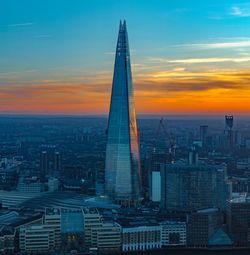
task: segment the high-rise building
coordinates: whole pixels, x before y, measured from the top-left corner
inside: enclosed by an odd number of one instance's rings
[[[200,127],[200,139],[202,142],[202,143],[203,148],[206,144],[206,140],[208,133],[208,127],[207,125],[203,125],[201,126]]]
[[[161,164],[164,164],[171,163],[172,159],[172,157],[170,153],[163,153],[157,152],[159,153],[153,152],[147,160],[146,167],[147,167],[148,177],[149,197],[149,199],[155,202],[159,202],[161,198],[161,185],[160,168]]]
[[[56,171],[60,171],[61,169],[61,157],[60,152],[56,151],[54,153],[54,170]]]
[[[226,141],[226,145],[228,148],[232,148],[234,145],[235,140],[234,136],[233,125],[234,123],[234,119],[232,115],[226,115],[225,118],[225,129]]]
[[[47,151],[42,151],[40,154],[40,165],[41,177],[45,178],[44,177],[48,174],[49,163],[48,162],[48,155]]]
[[[112,89],[108,126],[108,135],[106,151],[105,172],[105,193],[112,199],[120,203],[129,205],[140,200],[141,194],[141,180],[139,142],[139,136],[137,127],[133,88],[132,83],[132,75],[131,71],[129,47],[126,24],[126,21],[120,23],[116,52]]]
[[[186,246],[186,222],[185,222],[169,220],[167,221],[161,222],[162,230],[161,236],[162,238],[162,245],[165,246]]]
[[[161,174],[161,209],[169,211],[191,211],[211,207],[217,207],[223,209],[226,207],[226,200],[230,198],[230,186],[227,179],[226,170],[226,165],[208,165],[204,164],[190,165],[179,163],[162,165]]]

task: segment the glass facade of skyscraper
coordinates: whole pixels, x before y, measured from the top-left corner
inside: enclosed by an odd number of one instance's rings
[[[134,97],[132,83],[132,79],[130,59],[128,39],[125,20],[124,23],[120,23],[120,26],[116,51],[111,100],[110,107],[108,127],[108,137],[106,151],[105,174],[105,190],[107,195],[116,200],[138,200],[140,196],[141,184],[139,145],[138,130],[137,131],[136,115],[134,103]]]

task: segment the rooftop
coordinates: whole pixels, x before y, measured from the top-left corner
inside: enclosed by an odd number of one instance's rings
[[[210,213],[217,212],[220,210],[217,208],[205,208],[207,209],[203,209],[197,210],[197,213],[205,213],[203,214]]]
[[[250,203],[250,198],[249,194],[245,193],[246,194],[238,194],[240,195],[230,200],[230,203]]]

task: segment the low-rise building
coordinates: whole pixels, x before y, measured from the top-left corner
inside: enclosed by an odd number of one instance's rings
[[[99,250],[103,252],[111,252],[120,251],[121,249],[121,242],[122,244],[121,237],[121,226],[117,223],[111,222],[113,223],[102,223],[101,226],[91,228],[91,248],[97,248],[97,250]]]
[[[97,228],[102,226],[102,216],[101,216],[96,208],[83,208],[83,212],[84,230],[84,239],[86,247],[91,245],[91,229],[93,228]]]
[[[239,196],[229,201],[228,200],[227,213],[227,222],[229,229],[229,231],[233,239],[234,243],[234,245],[239,246],[249,246],[250,244],[250,197],[246,195],[239,195]]]
[[[0,254],[13,254],[15,250],[15,237],[16,231],[13,227],[6,225],[0,225]]]
[[[62,240],[61,251],[66,251],[75,250],[79,251],[83,250],[85,246],[84,243],[84,227],[83,210],[80,208],[75,208],[70,209],[61,209],[61,230]]]
[[[172,221],[163,221],[165,222],[161,222],[162,230],[161,237],[163,246],[186,246],[187,241],[186,234],[186,222]]]
[[[217,230],[222,227],[223,220],[223,216],[220,210],[216,208],[207,208],[209,209],[204,209],[193,212],[189,215],[188,214],[187,229],[187,242],[189,246],[194,247],[206,247],[209,245],[209,241],[210,239]]]
[[[44,218],[44,222],[45,228],[54,228],[55,232],[55,244],[56,248],[60,248],[61,244],[61,210],[58,208],[46,208],[45,211]]]
[[[44,183],[41,182],[39,178],[34,176],[35,177],[29,177],[23,178],[25,177],[20,178],[17,186],[17,190],[18,192],[37,193],[43,192],[45,188],[44,187]]]
[[[31,253],[39,251],[40,252],[47,252],[51,251],[55,249],[55,229],[53,228],[49,228],[44,225],[31,225],[29,226],[25,226],[20,228],[19,238],[19,242],[20,250],[23,252]]]
[[[143,251],[147,250],[158,249],[162,247],[161,236],[161,232],[162,228],[160,224],[155,224],[139,226],[139,222],[137,226],[133,225],[124,225],[122,231],[122,251],[124,252],[137,251]]]

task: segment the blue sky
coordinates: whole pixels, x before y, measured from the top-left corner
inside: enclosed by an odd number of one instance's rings
[[[172,70],[194,72],[198,69],[204,72],[215,70],[247,70],[249,65],[250,33],[250,5],[249,1],[233,0],[210,1],[206,0],[199,1],[195,0],[184,1],[178,0],[78,0],[10,0],[1,2],[0,17],[0,90],[6,97],[6,87],[11,95],[20,93],[23,97],[33,96],[27,92],[29,87],[40,86],[43,80],[55,83],[65,81],[71,84],[79,83],[92,84],[93,91],[98,90],[97,86],[102,78],[107,83],[112,80],[113,63],[119,20],[126,19],[128,28],[134,75],[134,79],[139,81],[141,76],[152,74],[152,71],[159,72],[168,72]],[[19,92],[14,91],[17,86],[21,86],[25,89]],[[107,84],[103,90],[110,91]],[[6,105],[12,103],[5,98]],[[9,111],[6,106],[2,111]],[[8,89],[13,87],[12,92]]]

